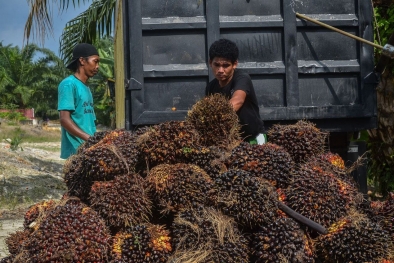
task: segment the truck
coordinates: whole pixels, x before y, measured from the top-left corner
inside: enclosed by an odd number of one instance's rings
[[[312,121],[319,128],[330,133],[329,146],[331,151],[338,153],[346,159],[348,152],[357,152],[350,145],[350,134],[377,127],[376,87],[378,83],[378,76],[374,70],[374,47],[297,17],[298,12],[362,39],[373,41],[373,9],[371,1],[357,0],[200,0],[122,0],[118,5],[115,40],[116,60],[116,101],[125,101],[117,104],[117,126],[131,130],[137,127],[173,120],[184,120],[187,112],[195,102],[203,98],[206,85],[214,78],[209,67],[208,49],[212,43],[220,38],[226,38],[235,42],[240,50],[238,68],[250,74],[257,96],[261,116],[268,130],[274,124],[290,124],[302,119]]]

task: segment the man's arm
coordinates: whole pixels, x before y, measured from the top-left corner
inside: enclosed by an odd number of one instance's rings
[[[234,111],[236,111],[237,112],[243,105],[247,95],[245,91],[241,90],[236,90],[233,95],[231,99],[230,98],[230,102],[233,107]]]
[[[60,113],[60,122],[61,126],[65,128],[69,133],[85,141],[89,139],[90,135],[84,132],[75,124],[71,118],[71,114],[70,111],[61,110]]]

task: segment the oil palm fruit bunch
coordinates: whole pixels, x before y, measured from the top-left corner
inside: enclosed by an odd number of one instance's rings
[[[169,235],[169,231],[162,226],[149,224],[144,224],[140,225],[136,225],[131,227],[127,227],[124,231],[117,233],[114,239],[112,247],[113,260],[112,263],[157,263],[166,262],[172,250],[170,237]]]
[[[86,171],[86,167],[84,161],[83,154],[77,154],[69,157],[66,161],[63,167],[64,180],[67,186],[67,195],[71,196],[75,196],[81,199],[81,201],[87,201],[89,194],[91,186],[93,182],[91,178],[87,176]]]
[[[23,248],[23,243],[28,239],[31,233],[32,232],[28,229],[23,229],[25,230],[17,230],[16,232],[9,234],[9,236],[5,239],[5,243],[7,246],[9,253],[14,257],[19,253],[20,253],[22,246]]]
[[[249,172],[254,176],[260,177],[266,179],[273,185],[278,188],[286,188],[291,180],[291,175],[290,170],[292,170],[294,163],[291,157],[283,147],[270,143],[262,145],[252,145],[246,142],[242,142],[241,144],[232,150],[232,154],[226,161],[226,163],[230,169],[242,169]]]
[[[172,164],[184,162],[185,154],[187,154],[190,149],[199,144],[199,136],[196,130],[189,124],[183,121],[169,121],[153,126],[144,133],[138,137],[137,141],[141,154],[145,161],[148,169],[160,164]]]
[[[192,124],[201,136],[201,143],[205,146],[219,146],[225,148],[231,147],[238,144],[241,139],[239,122],[238,117],[233,108],[226,97],[220,94],[215,94],[202,99],[194,104],[192,108],[188,112],[186,119],[186,122]]]
[[[157,202],[162,209],[161,213],[176,212],[181,209],[191,207],[198,205],[204,205],[209,206],[215,204],[216,190],[214,182],[206,173],[206,172],[196,165],[179,163],[173,165],[165,164],[159,165],[150,170],[148,177],[146,179],[147,183]]]
[[[262,179],[252,176],[248,171],[233,169],[231,169],[221,175],[214,181],[218,189],[218,199],[217,204],[219,209],[226,215],[234,217],[237,222],[245,226],[249,226],[253,227],[264,223],[268,223],[275,219],[277,215],[277,207],[276,203],[278,199],[277,194],[273,186],[268,182]]]
[[[120,175],[134,171],[139,161],[139,152],[135,143],[137,136],[129,131],[121,130],[115,130],[108,133],[97,143],[86,149],[79,154],[70,157],[67,161],[63,170],[68,191],[71,196],[75,196],[86,202],[88,198],[91,187],[94,181],[106,181],[114,179],[115,176]]]
[[[300,120],[296,124],[290,125],[284,125],[276,124],[268,131],[269,141],[280,146],[284,147],[286,151],[288,151],[295,162],[298,163],[306,160],[312,156],[320,154],[324,152],[324,147],[327,137],[327,133],[325,133],[316,128],[314,124],[308,121]]]
[[[26,229],[30,227],[30,225],[38,219],[45,214],[46,211],[52,209],[56,203],[54,200],[44,200],[29,207],[27,212],[25,213],[24,217],[24,221],[23,225]]]
[[[149,216],[151,213],[151,201],[149,200],[147,191],[145,191],[143,179],[139,174],[126,174],[125,175],[117,176],[114,180],[103,182],[98,181],[94,183],[91,189],[89,198],[90,202],[90,207],[99,213],[104,219],[108,226],[112,226],[118,228],[144,223],[149,221]]]
[[[365,215],[355,212],[351,212],[349,215],[333,223],[328,229],[328,234],[319,236],[315,241],[315,251],[318,258],[324,262],[330,263],[343,262],[368,262],[377,263],[389,258],[392,251],[391,242],[386,232],[377,224],[369,220]]]
[[[190,164],[194,164],[198,166],[204,170],[213,180],[222,173],[228,170],[227,168],[223,161],[222,161],[227,153],[221,149],[215,146],[207,147],[201,146],[197,146],[191,149],[188,149],[186,156],[186,163]]]
[[[306,163],[293,170],[293,180],[290,186],[283,190],[283,194],[282,199],[290,208],[308,218],[326,227],[328,227],[340,218],[346,215],[347,211],[351,208],[356,205],[357,201],[352,199],[361,196],[354,194],[353,187],[335,177],[332,173],[327,172],[318,166],[312,166]]]
[[[170,262],[200,262],[213,262],[244,263],[248,263],[248,254],[249,250],[248,245],[248,241],[242,236],[233,219],[224,215],[219,211],[212,208],[205,208],[199,205],[199,207],[183,210],[177,214],[172,225],[174,255],[170,260]]]
[[[112,132],[110,130],[106,130],[104,131],[99,131],[95,133],[93,134],[95,135],[90,136],[89,139],[80,145],[77,150],[77,154],[79,154],[83,152],[85,150],[98,143],[106,136]]]
[[[47,263],[52,262],[108,262],[108,256],[110,252],[110,247],[109,243],[111,239],[109,232],[106,227],[104,222],[96,212],[82,203],[76,197],[62,200],[52,209],[47,211],[45,215],[37,223],[34,227],[34,230],[27,240],[24,242],[19,254],[15,258],[17,262]]]
[[[372,201],[371,204],[372,211],[374,220],[380,223],[384,230],[386,230],[390,235],[394,243],[394,192],[390,192],[385,201]]]
[[[271,223],[266,225],[262,225],[259,229],[252,234],[252,246],[254,262],[256,263],[271,262],[311,263],[315,262],[314,261],[312,250],[313,249],[310,241],[305,232],[301,229],[299,224],[290,218],[279,218]]]

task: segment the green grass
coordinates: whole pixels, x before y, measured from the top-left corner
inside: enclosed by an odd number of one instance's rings
[[[40,128],[29,125],[7,126],[8,125],[2,126],[1,124],[0,129],[0,133],[1,135],[0,140],[9,139],[15,138],[16,133],[21,139],[21,143],[34,143],[55,142],[60,142],[61,138],[61,130],[44,130]]]

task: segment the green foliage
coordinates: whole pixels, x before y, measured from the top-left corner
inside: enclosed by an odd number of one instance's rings
[[[383,46],[388,43],[389,38],[394,32],[394,5],[383,5],[381,6],[377,5],[374,9],[374,13],[376,20],[375,29],[375,33],[374,37],[375,39],[375,43]],[[389,70],[394,76],[394,61],[392,60],[387,66],[387,70]],[[375,59],[378,60],[380,56],[380,49],[375,54]]]
[[[23,150],[23,149],[20,145],[22,142],[22,138],[24,134],[22,130],[19,127],[14,130],[14,132],[12,138],[7,138],[3,139],[9,144],[11,150],[14,151],[18,150],[19,148],[22,152]]]
[[[386,135],[390,132],[379,121],[379,131],[374,135],[369,137],[368,148],[370,154],[368,176],[368,182],[374,186],[374,191],[385,196],[386,196],[389,191],[394,191],[394,156],[389,154],[392,145],[388,145],[384,138],[391,137]],[[390,4],[389,1],[376,1],[375,3],[374,14],[376,19],[375,32],[375,43],[383,46],[388,43],[389,39],[394,32],[394,5]],[[390,60],[386,68],[384,76],[385,80],[388,82],[394,81],[394,60]],[[379,114],[393,114],[393,112],[389,112],[383,113],[382,110],[387,107],[386,104],[378,100],[378,106]],[[375,56],[376,61],[380,60],[380,50],[376,49]],[[391,95],[385,93],[384,95],[380,94],[380,99],[382,96],[390,101]],[[383,92],[381,88],[378,92],[378,98],[379,96],[379,92]]]

